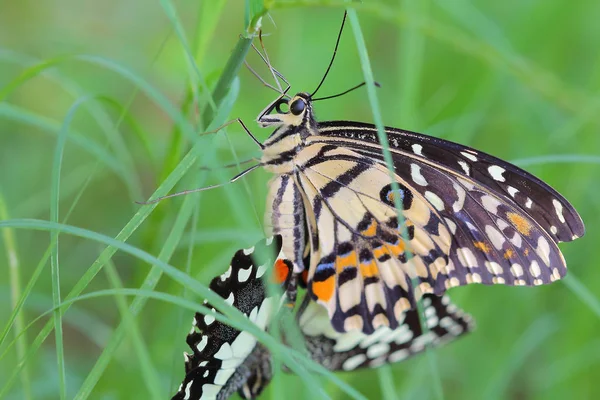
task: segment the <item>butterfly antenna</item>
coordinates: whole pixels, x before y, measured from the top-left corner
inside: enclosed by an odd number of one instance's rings
[[[227,182],[199,188],[181,191],[154,199],[147,202],[136,202],[137,204],[144,205],[148,205],[155,204],[165,199],[176,197],[183,195],[204,191],[216,188],[223,187],[229,184],[233,183],[242,177],[256,169],[262,166],[262,164],[257,164],[243,171],[232,178]]]
[[[338,94],[324,97],[313,99],[311,100],[316,101],[330,99],[342,96],[355,90],[366,85],[366,82],[363,82],[343,92],[339,93]],[[381,86],[378,82],[374,82],[375,86],[377,87],[381,87]]]
[[[344,15],[340,29],[336,42],[333,54],[329,64],[324,75],[319,84],[312,94],[311,93],[311,97],[315,95],[318,91],[324,82],[333,64],[338,48],[343,30],[345,23],[347,15],[347,12],[344,12]]]

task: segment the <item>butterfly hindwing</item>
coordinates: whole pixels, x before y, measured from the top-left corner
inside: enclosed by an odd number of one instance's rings
[[[270,380],[272,374],[270,353],[250,334],[239,330],[217,320],[211,314],[203,315],[196,312],[192,329],[187,338],[187,343],[193,351],[191,355],[185,354],[185,364],[186,376],[173,399],[188,399],[192,400],[225,399],[237,391],[246,399],[255,398]],[[273,264],[272,255],[278,254],[281,248],[281,237],[277,236],[273,239],[260,242],[254,247],[237,251],[232,259],[229,269],[222,275],[213,279],[210,285],[211,290],[224,298],[226,302],[239,310],[262,329],[266,330],[271,317],[279,306],[282,298],[266,295],[266,284],[262,279],[269,273],[276,284],[285,285],[291,274],[291,263],[280,258]],[[205,305],[210,308],[210,304]]]
[[[423,298],[423,311],[425,315],[427,331],[422,330],[418,310],[409,310],[399,315],[399,325],[395,330],[383,325],[368,335],[360,331],[339,333],[330,326],[326,310],[314,303],[305,305],[298,318],[301,329],[306,338],[307,349],[312,358],[330,370],[339,370],[348,371],[360,368],[370,368],[401,361],[421,352],[428,346],[436,347],[451,341],[473,330],[474,324],[472,318],[450,302],[449,298],[426,294]]]
[[[447,264],[451,238],[441,218],[422,196],[407,189],[400,193],[404,206],[402,226],[408,227],[403,235],[391,195],[389,174],[383,166],[349,150],[327,145],[307,145],[297,158],[302,168],[297,180],[305,196],[305,207],[311,212],[317,226],[310,234],[318,240],[311,244],[311,263],[308,275],[309,287],[314,299],[328,308],[333,325],[341,331],[360,329],[368,334],[381,325],[397,327],[396,315],[416,305],[412,279],[419,280],[423,291],[431,290],[436,281],[436,274],[429,274],[430,270],[438,270]],[[407,255],[406,248],[412,249],[412,254]]]

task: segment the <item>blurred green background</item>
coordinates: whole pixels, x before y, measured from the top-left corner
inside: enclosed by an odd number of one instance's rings
[[[600,277],[599,234],[600,112],[600,3],[594,0],[406,1],[369,1],[356,5],[375,77],[384,123],[460,142],[521,165],[563,193],[581,214],[588,231],[584,238],[561,246],[571,271],[566,280],[545,287],[525,288],[471,286],[450,290],[453,300],[476,318],[477,331],[435,353],[432,358],[422,356],[389,368],[337,375],[370,399],[441,398],[436,382],[438,374],[444,399],[590,399],[600,397]],[[205,283],[225,269],[234,250],[259,240],[268,174],[258,170],[235,184],[203,193],[162,201],[154,210],[134,203],[148,198],[164,181],[163,191],[183,176],[174,191],[222,182],[240,170],[215,168],[259,155],[256,147],[237,125],[212,136],[197,136],[207,126],[208,92],[215,86],[239,37],[265,9],[260,1],[142,1],[3,1],[0,10],[0,218],[54,220],[119,239],[156,256]],[[0,397],[48,399],[67,398],[119,399],[164,398],[173,394],[183,377],[182,356],[192,311],[157,299],[135,304],[134,316],[126,311],[131,299],[112,294],[78,301],[62,316],[63,359],[47,313],[56,298],[120,287],[143,288],[198,300],[178,284],[138,258],[119,251],[108,261],[95,262],[106,246],[96,241],[61,233],[57,252],[50,256],[50,232],[16,228],[16,222],[2,224],[0,283],[2,344],[0,348]],[[306,1],[271,1],[262,23],[264,41],[274,66],[293,84],[292,91],[314,90],[328,63],[343,13],[342,2]],[[252,122],[275,95],[243,68],[222,110],[221,121],[240,116],[261,141],[270,134]],[[364,80],[351,27],[343,35],[337,60],[319,95],[335,94]],[[364,90],[317,104],[318,119],[373,120],[373,113]],[[283,389],[291,399],[309,397],[299,377],[281,374],[264,398],[277,398]],[[198,137],[200,153],[185,175],[180,162]],[[268,71],[252,51],[246,60],[271,83]],[[335,400],[349,397],[333,384],[323,381],[324,390]],[[26,295],[26,302],[12,325],[11,310]],[[54,159],[63,137],[65,141],[60,172]],[[64,379],[56,361],[64,360]]]

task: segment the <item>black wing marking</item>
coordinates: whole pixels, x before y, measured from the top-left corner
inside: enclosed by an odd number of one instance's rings
[[[191,400],[226,399],[238,390],[243,398],[249,399],[257,397],[272,378],[271,355],[253,336],[215,320],[214,316],[195,313],[192,330],[187,337],[187,342],[193,352],[191,355],[185,354],[185,363],[186,377],[173,398],[179,400]],[[229,304],[238,309],[261,328],[266,330],[271,316],[279,305],[281,299],[266,296],[266,285],[261,278],[273,264],[272,259],[256,262],[254,258],[278,254],[282,246],[281,237],[277,236],[274,240],[267,240],[259,243],[253,248],[237,251],[232,259],[230,268],[222,276],[212,279],[210,289],[225,299]],[[291,274],[291,263],[280,260],[274,264],[274,279],[277,283],[286,284]]]
[[[557,242],[568,242],[584,235],[585,229],[580,216],[568,201],[554,189],[531,174],[520,168],[493,156],[453,142],[404,130],[386,127],[391,152],[415,159],[439,169],[449,171],[457,175],[477,182],[527,214],[534,220]],[[355,122],[339,121],[319,122],[319,134],[330,138],[351,139],[344,141],[343,146],[364,152],[375,158],[382,159],[377,133],[374,125]]]

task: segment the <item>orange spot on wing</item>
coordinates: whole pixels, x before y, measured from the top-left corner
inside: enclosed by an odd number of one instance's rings
[[[478,241],[476,241],[472,244],[474,244],[474,247],[486,253],[490,252],[491,249],[489,245],[484,242]]]
[[[368,237],[373,237],[376,235],[377,229],[377,224],[375,220],[372,220],[370,225],[366,229],[362,231],[362,234]]]
[[[312,286],[312,290],[319,300],[326,302],[330,300],[333,295],[335,286],[335,275],[329,277],[324,281],[313,281]]]
[[[357,263],[357,256],[355,251],[353,251],[344,256],[338,256],[337,255],[335,264],[337,269],[338,273],[344,270],[344,268],[349,267],[356,267]]]
[[[273,272],[273,279],[275,283],[280,284],[284,283],[288,276],[290,271],[290,268],[288,264],[284,260],[280,259],[279,259],[275,262]]]
[[[372,259],[372,261],[365,263],[361,263],[360,266],[360,272],[363,278],[375,277],[379,275],[378,273],[378,269],[376,264]]]
[[[379,258],[385,254],[390,254],[390,250],[386,247],[388,246],[382,246],[374,249],[373,250],[373,256],[374,254],[375,258]]]
[[[530,251],[529,248],[525,248],[524,253],[525,256],[528,256]]]
[[[504,254],[504,258],[507,259],[509,259],[513,257],[514,255],[514,251],[511,249],[507,249]]]
[[[520,233],[526,236],[529,236],[532,227],[530,223],[522,216],[516,213],[508,212],[507,215],[508,218],[513,225],[518,231]]]
[[[396,257],[404,253],[405,249],[405,244],[403,240],[399,240],[396,244],[390,244],[386,245],[386,246],[394,257]]]

